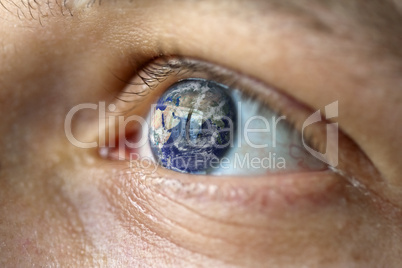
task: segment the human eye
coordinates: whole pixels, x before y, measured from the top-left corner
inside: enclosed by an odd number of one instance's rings
[[[295,114],[307,114],[307,109],[271,87],[244,75],[205,61],[175,57],[168,57],[154,60],[147,64],[119,95],[115,104],[119,114],[129,116],[140,111],[144,119],[141,124],[126,129],[124,135],[118,134],[123,139],[128,139],[118,143],[124,146],[101,148],[102,157],[133,161],[149,159],[160,167],[182,173],[213,175],[240,176],[257,176],[278,173],[289,173],[328,170],[328,159],[317,159],[304,148],[304,143],[318,150],[322,141],[322,136],[318,131],[323,125],[309,129],[302,138],[300,119]],[[312,135],[317,136],[312,146]]]
[[[402,198],[402,125],[401,54],[400,49],[402,17],[400,1],[278,0],[45,0],[0,0],[0,108],[2,112],[0,174],[0,266],[135,267],[400,267]]]
[[[265,264],[278,253],[266,254],[273,248],[295,242],[299,248],[299,241],[309,241],[326,226],[330,238],[337,239],[339,225],[338,216],[348,212],[348,198],[360,198],[363,187],[355,178],[363,176],[361,171],[354,168],[355,158],[364,166],[366,158],[360,158],[360,151],[348,137],[339,130],[339,143],[340,157],[338,167],[333,160],[338,156],[329,154],[327,159],[317,159],[306,150],[305,145],[325,154],[329,122],[325,120],[303,127],[306,120],[316,113],[315,109],[298,101],[280,87],[275,86],[275,80],[254,78],[255,72],[239,71],[232,65],[223,64],[206,57],[202,59],[178,54],[152,58],[125,76],[114,75],[124,84],[109,107],[108,122],[105,127],[109,144],[99,148],[99,153],[113,169],[109,171],[103,191],[114,215],[133,240],[138,237],[138,229],[155,232],[157,236],[183,248],[232,263],[249,266],[249,256],[256,256],[255,263]],[[220,106],[223,100],[222,109],[229,120],[215,123],[222,125],[221,131],[203,132],[200,129],[211,129],[206,121],[212,119],[207,107]],[[230,140],[245,141],[244,129],[267,130],[265,120],[269,121],[270,131],[248,132],[249,144],[230,144]],[[208,149],[213,157],[217,155],[216,166],[212,159],[192,157],[195,150],[200,156]],[[278,161],[274,167],[260,160],[270,156]],[[215,151],[220,144],[215,133],[224,135],[222,152]],[[244,249],[250,252],[233,256],[230,252],[239,252]],[[171,139],[175,126],[178,131],[175,139]],[[242,164],[248,153],[250,163]],[[233,167],[237,157],[241,159],[239,165]],[[247,121],[253,117],[257,119],[246,126]],[[277,124],[273,132],[272,116]],[[320,244],[321,238],[317,238],[314,243]],[[289,232],[297,239],[288,238]],[[201,161],[200,166],[195,165],[197,160]],[[232,132],[229,121],[233,121]],[[225,109],[225,105],[235,107]]]

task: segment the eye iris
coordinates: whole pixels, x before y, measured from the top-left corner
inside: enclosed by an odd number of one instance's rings
[[[149,132],[151,149],[157,161],[163,166],[170,169],[182,172],[193,173],[204,173],[211,167],[213,162],[217,163],[225,154],[230,147],[233,138],[236,121],[236,110],[232,99],[224,86],[214,82],[202,79],[188,79],[177,83],[167,90],[158,101],[151,115],[150,130]]]

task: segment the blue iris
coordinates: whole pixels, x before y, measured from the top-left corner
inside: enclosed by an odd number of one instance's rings
[[[149,135],[151,149],[157,161],[166,168],[185,173],[208,173],[230,149],[234,138],[237,120],[237,114],[234,102],[228,91],[227,87],[212,81],[201,79],[188,79],[179,82],[170,87],[159,99],[152,114]]]

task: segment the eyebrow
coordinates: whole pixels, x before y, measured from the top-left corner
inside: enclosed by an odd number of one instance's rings
[[[402,18],[401,14],[402,4],[395,0],[370,1],[364,0],[247,0],[228,0],[231,4],[237,2],[240,8],[238,14],[251,11],[252,17],[257,12],[261,16],[268,16],[271,14],[285,14],[294,17],[302,18],[309,29],[322,32],[328,34],[344,34],[346,28],[350,35],[362,35],[364,34],[381,38],[385,35],[397,39],[393,41],[398,47],[400,43],[398,37],[402,36]],[[112,2],[118,5],[123,2],[132,2],[134,6],[138,6],[142,3],[149,3],[154,0],[0,0],[0,7],[17,16],[21,19],[32,19],[37,20],[41,23],[42,17],[62,15],[67,16],[73,16],[74,12],[84,9],[93,7],[96,5],[101,6],[103,3]],[[194,0],[173,0],[165,3],[171,5],[183,2],[192,3],[198,2]],[[207,2],[219,1],[221,3],[226,0],[204,0]]]
[[[398,4],[397,0],[383,0],[380,4],[373,1],[361,0],[275,0],[247,0],[247,6],[250,7],[254,5],[255,9],[263,13],[281,12],[294,15],[310,17],[311,19],[319,17],[313,7],[318,7],[332,11],[336,10],[345,12],[350,10],[357,11],[372,9],[379,11],[383,10],[387,6],[399,11],[402,6],[402,4]],[[96,5],[101,5],[106,2],[112,2],[117,3],[126,1],[140,4],[142,2],[152,2],[152,0],[41,0],[0,0],[0,7],[4,8],[9,11],[16,10],[21,14],[21,16],[27,17],[27,13],[33,14],[34,11],[41,11],[41,9],[46,8],[55,10],[58,9],[68,11],[72,16],[72,10],[77,9],[90,8]],[[193,0],[177,0],[172,2],[196,2]],[[238,0],[233,0],[229,2],[239,2],[239,4],[246,1]],[[371,16],[376,15],[376,12],[371,12]],[[206,0],[212,2],[218,0]]]

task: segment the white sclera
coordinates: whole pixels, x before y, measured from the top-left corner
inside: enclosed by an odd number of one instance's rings
[[[211,168],[205,171],[205,174],[220,175],[253,176],[274,173],[283,173],[307,171],[317,171],[327,169],[327,165],[310,154],[303,146],[301,134],[291,126],[285,118],[281,119],[279,115],[272,110],[256,100],[250,98],[243,94],[238,90],[232,90],[231,94],[237,110],[237,116],[236,129],[233,141],[231,147],[223,158]],[[148,141],[148,144],[142,147],[138,152],[142,158],[154,159],[150,146]],[[149,125],[151,123],[150,112],[146,121]],[[146,130],[143,130],[145,136]]]
[[[221,161],[218,167],[210,170],[209,173],[216,175],[260,175],[270,173],[282,173],[306,171],[314,171],[323,170],[327,168],[326,164],[317,159],[305,150],[303,146],[301,134],[296,130],[285,119],[280,119],[280,116],[272,110],[255,100],[249,98],[237,90],[232,90],[232,97],[238,109],[237,135],[235,137],[232,147]]]

